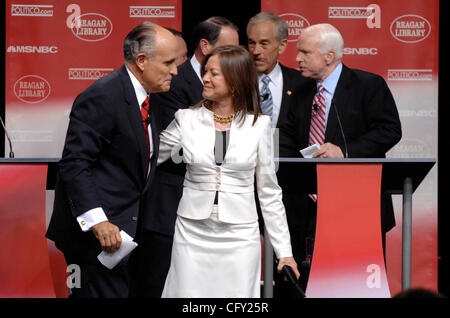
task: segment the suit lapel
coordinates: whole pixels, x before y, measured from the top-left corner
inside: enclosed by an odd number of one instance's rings
[[[142,176],[145,177],[146,173],[147,142],[145,132],[143,128],[142,119],[141,115],[139,111],[139,107],[134,89],[130,79],[125,65],[120,69],[120,76],[124,89],[124,95],[125,99],[128,104],[127,116],[133,131],[135,135],[137,145],[139,149],[141,160],[141,164]]]
[[[335,90],[333,97],[334,102],[331,106],[330,111],[328,117],[325,138],[325,142],[330,142],[335,143],[336,134],[339,130],[337,118],[336,113],[336,109],[332,108],[336,107],[341,119],[343,113],[347,107],[349,94],[348,91],[350,82],[348,68],[343,65],[342,71]]]
[[[284,66],[280,64],[283,80],[282,97],[281,101],[280,110],[277,122],[277,127],[278,127],[286,120],[288,111],[289,105],[291,102],[291,96],[293,91],[293,87],[292,85],[294,84]]]
[[[159,153],[159,135],[161,131],[161,124],[159,120],[160,116],[156,108],[157,106],[152,106],[150,100],[150,108],[151,112],[150,114],[152,119],[150,123],[152,135],[152,140],[153,152],[152,156],[150,160],[150,173],[146,179],[146,183],[144,189],[145,192],[150,184],[156,169],[156,165]]]
[[[192,65],[189,58],[180,68],[179,70],[185,81],[190,88],[190,91],[193,98],[190,102],[190,104],[194,105],[195,104],[199,101],[203,99],[202,93],[203,89],[203,85],[192,66]]]

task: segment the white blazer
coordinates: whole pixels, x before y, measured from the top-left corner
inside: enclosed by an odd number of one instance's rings
[[[282,201],[282,192],[277,182],[273,157],[273,136],[269,116],[260,115],[253,127],[253,115],[246,115],[244,122],[237,122],[236,118],[232,120],[229,137],[229,142],[224,160],[220,167],[216,163],[214,152],[216,134],[214,124],[213,113],[204,106],[193,109],[180,109],[175,114],[175,118],[169,126],[161,133],[158,164],[170,158],[176,162],[184,161],[187,165],[187,169],[184,182],[183,194],[179,204],[177,214],[185,218],[202,220],[210,216],[214,202],[216,191],[218,191],[218,217],[220,221],[233,224],[239,224],[255,222],[258,218],[254,194],[254,178],[256,174],[257,191],[266,228],[277,257],[285,257],[292,256],[290,240],[285,211]],[[178,154],[181,147],[183,151],[183,158]]]

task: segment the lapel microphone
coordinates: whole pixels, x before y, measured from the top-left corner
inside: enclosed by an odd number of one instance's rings
[[[9,158],[14,158],[14,154],[12,146],[12,142],[5,125],[2,118],[0,116],[1,125],[2,123],[3,129],[4,131],[6,136],[9,143],[10,152],[9,154]]]
[[[263,95],[263,101],[266,101],[268,99],[269,95],[268,93],[267,93]]]
[[[341,123],[339,114],[337,108],[336,102],[334,97],[333,96],[331,103],[331,108],[334,108],[338,122],[338,123],[343,140],[345,149],[345,158],[348,158],[348,155],[347,144],[345,136],[342,125]]]
[[[318,107],[316,103],[314,103],[313,106],[314,111],[317,113],[318,111]]]

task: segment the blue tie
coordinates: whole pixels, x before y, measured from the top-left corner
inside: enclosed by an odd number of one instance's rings
[[[262,80],[263,85],[260,93],[261,111],[266,115],[270,116],[272,115],[273,107],[273,102],[272,95],[268,87],[270,80],[269,76],[265,75],[263,75]]]

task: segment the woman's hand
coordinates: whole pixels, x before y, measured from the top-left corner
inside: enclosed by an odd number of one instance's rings
[[[294,259],[293,257],[283,257],[285,258],[280,258],[279,261],[277,268],[278,272],[281,272],[282,268],[286,265],[290,267],[293,271],[295,275],[297,280],[299,279],[300,275],[299,270],[298,272],[297,264]]]

